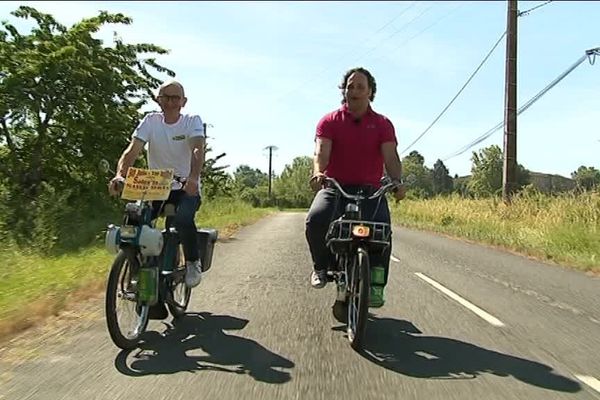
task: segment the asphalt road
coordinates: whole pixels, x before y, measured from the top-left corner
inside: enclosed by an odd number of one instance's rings
[[[104,319],[102,296],[85,302],[74,310],[26,332],[0,348],[0,400],[117,399],[237,399],[413,399],[600,399],[600,280],[569,269],[546,265],[501,251],[427,233],[395,228],[391,272],[384,308],[372,309],[365,352],[360,354],[350,348],[342,326],[332,317],[331,308],[335,292],[332,284],[318,291],[309,286],[310,261],[303,230],[304,213],[279,213],[241,230],[233,239],[216,244],[213,266],[193,293],[188,315],[173,327],[171,320],[151,322],[142,348],[129,352],[120,351],[109,339]]]

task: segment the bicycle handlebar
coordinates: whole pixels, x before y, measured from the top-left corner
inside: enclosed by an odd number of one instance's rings
[[[333,178],[325,177],[324,179],[324,183],[328,183],[333,184],[336,188],[342,195],[348,199],[353,200],[371,200],[377,198],[386,193],[391,189],[397,188],[401,185],[398,183],[391,182],[379,188],[375,193],[370,196],[354,195],[349,194],[345,192],[339,183]]]

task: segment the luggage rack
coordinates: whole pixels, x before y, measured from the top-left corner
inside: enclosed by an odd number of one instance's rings
[[[326,236],[327,245],[335,254],[346,252],[357,239],[353,236],[352,231],[355,226],[364,226],[370,228],[369,236],[364,239],[371,250],[383,250],[390,244],[391,232],[391,226],[387,223],[353,220],[345,220],[340,219],[332,221]]]

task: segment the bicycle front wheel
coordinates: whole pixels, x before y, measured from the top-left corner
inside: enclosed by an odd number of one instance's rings
[[[364,248],[359,247],[356,255],[350,267],[349,274],[349,286],[350,290],[348,302],[348,318],[347,335],[351,346],[354,350],[358,350],[362,347],[366,334],[366,329],[368,318],[368,312],[370,288],[370,269],[368,253]]]
[[[115,259],[111,268],[107,285],[105,304],[105,314],[108,330],[111,338],[115,345],[122,349],[128,350],[137,347],[141,334],[147,329],[149,305],[139,305],[137,301],[137,290],[139,263],[133,252],[120,250]]]

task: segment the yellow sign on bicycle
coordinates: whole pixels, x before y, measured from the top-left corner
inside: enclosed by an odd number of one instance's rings
[[[131,200],[166,200],[169,196],[174,173],[173,169],[144,169],[129,167],[121,197],[122,199]]]

